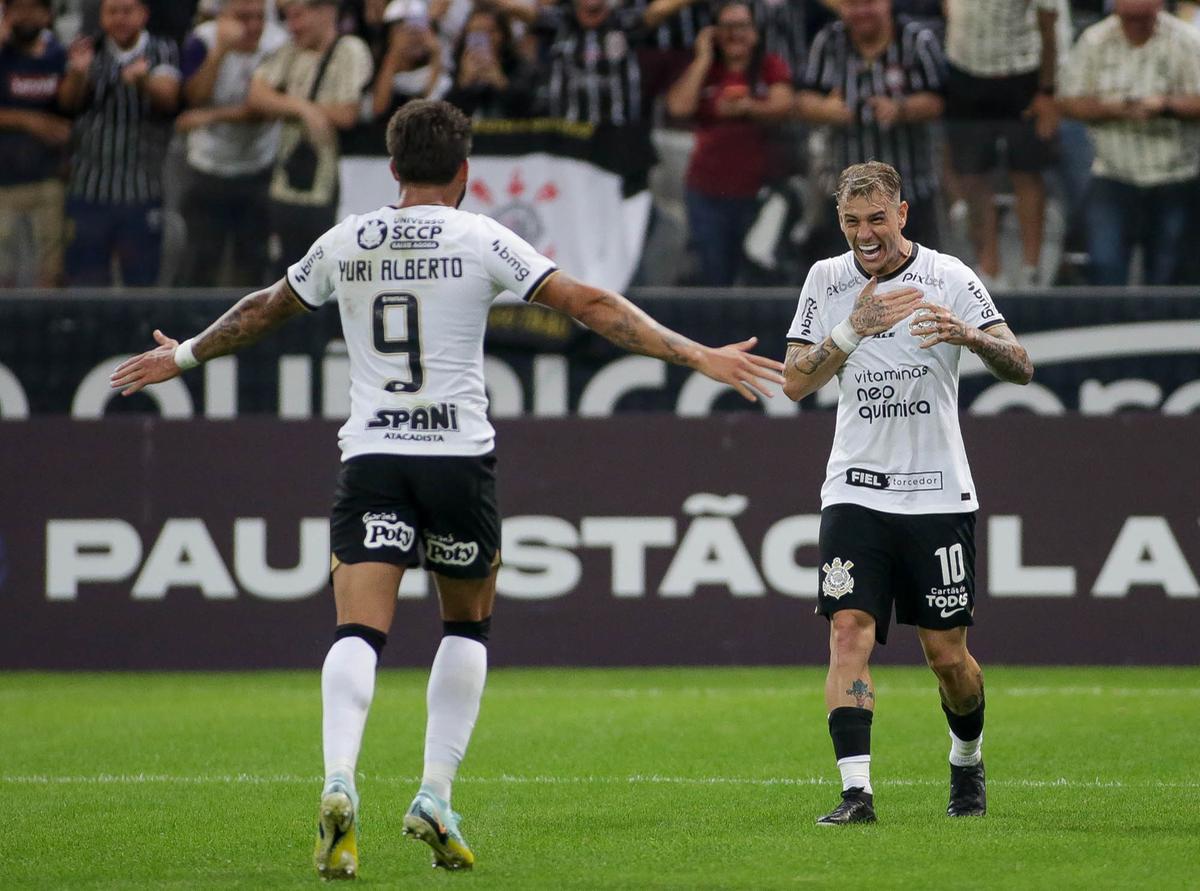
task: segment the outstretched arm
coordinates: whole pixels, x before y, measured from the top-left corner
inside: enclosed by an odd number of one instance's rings
[[[567,314],[623,349],[694,369],[709,377],[734,387],[747,401],[757,401],[754,390],[769,398],[773,395],[765,388],[765,382],[783,383],[781,362],[747,352],[758,342],[756,338],[718,348],[711,348],[695,342],[660,324],[620,294],[582,283],[561,272],[555,272],[549,276],[532,297],[537,302]]]
[[[232,353],[254,343],[292,317],[307,311],[284,277],[273,285],[244,297],[200,334],[189,341],[192,356],[197,363]],[[176,350],[181,344],[156,329],[153,335],[160,346],[124,361],[110,377],[110,386],[128,396],[152,384],[172,379],[191,366],[185,359],[183,368],[176,359]]]

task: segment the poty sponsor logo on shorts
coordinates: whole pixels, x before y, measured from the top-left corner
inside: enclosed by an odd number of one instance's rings
[[[377,513],[367,512],[362,516],[365,530],[364,546],[374,549],[385,547],[394,547],[403,551],[411,549],[415,536],[414,528],[400,520],[395,513],[381,512]]]
[[[929,491],[940,491],[943,487],[943,475],[941,471],[935,471],[908,473],[887,473],[860,468],[847,468],[845,479],[847,485],[859,487],[900,492]]]
[[[835,600],[853,591],[855,582],[849,571],[855,564],[851,561],[842,562],[841,558],[834,558],[831,564],[827,563],[822,568],[825,574],[822,584],[822,590],[825,595]]]
[[[475,542],[457,542],[451,535],[441,536],[426,533],[425,540],[426,558],[428,562],[446,565],[465,566],[475,561],[479,553],[479,545]]]

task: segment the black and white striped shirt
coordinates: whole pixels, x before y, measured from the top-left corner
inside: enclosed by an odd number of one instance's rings
[[[941,93],[944,76],[944,60],[936,37],[931,30],[918,22],[896,23],[893,41],[874,61],[866,61],[857,53],[842,22],[838,21],[827,26],[814,37],[802,89],[828,94],[837,88],[855,117],[855,124],[834,130],[838,169],[873,159],[893,164],[901,175],[906,193],[921,198],[927,198],[937,190],[938,178],[929,123],[900,124],[886,130],[880,127],[867,100],[879,96],[897,99],[922,92]]]
[[[644,106],[642,74],[637,57],[636,44],[645,40],[641,11],[629,8],[614,10],[597,28],[583,28],[578,22],[571,6],[543,7],[534,24],[545,46],[544,63],[548,75],[539,90],[541,111],[550,116],[576,122],[622,126],[642,123]]]
[[[85,108],[75,122],[73,137],[75,147],[71,163],[69,194],[73,197],[104,204],[152,204],[161,201],[163,164],[173,127],[173,117],[153,111],[148,93],[121,81],[121,69],[141,56],[146,58],[151,76],[170,74],[179,78],[179,56],[177,47],[172,41],[143,32],[131,50],[122,51],[108,39],[101,41],[88,74],[91,93]]]
[[[1063,72],[1060,94],[1065,97],[1094,97],[1107,100],[1127,100],[1161,96],[1200,95],[1200,30],[1160,11],[1154,35],[1145,44],[1135,47],[1126,39],[1116,16],[1110,16],[1085,30],[1069,56]],[[1094,175],[1146,187],[1186,181],[1200,176],[1200,121],[1155,116],[1147,121],[1116,120],[1089,122],[1089,130],[1095,146]]]

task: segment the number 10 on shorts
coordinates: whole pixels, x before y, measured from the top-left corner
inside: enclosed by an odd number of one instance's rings
[[[963,581],[966,574],[962,543],[957,543],[949,547],[942,547],[935,550],[934,554],[938,559],[940,563],[943,581],[943,585],[949,586]]]

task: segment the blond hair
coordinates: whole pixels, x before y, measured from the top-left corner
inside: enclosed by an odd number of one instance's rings
[[[843,170],[838,180],[837,190],[834,196],[839,207],[852,197],[870,197],[879,193],[897,204],[901,201],[901,177],[894,167],[886,163],[872,160],[867,162],[853,165]]]

